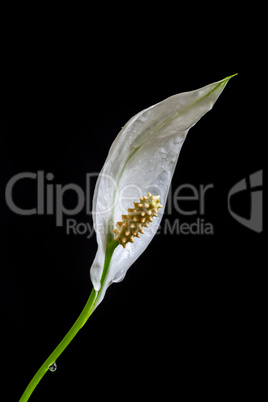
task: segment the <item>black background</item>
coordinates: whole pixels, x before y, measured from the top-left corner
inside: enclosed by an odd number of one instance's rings
[[[195,89],[238,72],[228,84],[215,106],[189,133],[181,154],[173,180],[173,189],[187,182],[195,186],[214,184],[206,199],[205,220],[213,224],[214,235],[158,235],[130,270],[124,281],[111,287],[102,303],[79,334],[58,360],[58,370],[54,373],[47,373],[32,396],[31,401],[66,400],[89,400],[95,398],[121,398],[126,400],[131,396],[153,398],[163,391],[167,401],[174,395],[217,397],[225,395],[240,395],[242,390],[254,393],[253,378],[256,374],[261,347],[262,321],[260,310],[262,305],[263,235],[242,226],[230,216],[227,206],[228,192],[235,183],[264,167],[264,139],[258,121],[262,121],[257,91],[261,84],[260,75],[251,73],[250,64],[258,52],[249,42],[243,27],[237,28],[236,17],[226,16],[221,23],[205,19],[195,30],[196,22],[190,18],[186,28],[182,24],[183,16],[164,27],[161,11],[156,19],[138,16],[135,24],[126,17],[106,24],[98,15],[92,12],[88,21],[57,18],[52,27],[64,25],[51,33],[51,25],[45,23],[38,29],[39,19],[30,27],[26,24],[14,34],[12,27],[5,32],[7,51],[3,57],[1,80],[0,153],[1,319],[1,352],[3,388],[8,393],[10,401],[17,401],[33,375],[63,337],[82,310],[91,289],[89,270],[97,249],[95,237],[66,235],[66,230],[55,226],[55,216],[18,216],[8,209],[5,200],[5,187],[9,179],[17,173],[42,171],[55,174],[53,184],[75,183],[85,189],[85,174],[100,171],[112,142],[123,125],[137,112],[176,93]],[[28,208],[33,206],[36,188],[25,181],[25,186],[17,187],[16,202]],[[244,193],[234,206],[237,213],[247,215],[249,198]],[[76,217],[77,221],[93,223],[84,210]],[[171,222],[181,217],[174,209]],[[166,11],[166,18],[171,18],[172,10]],[[71,206],[74,201],[71,197],[65,201]]]

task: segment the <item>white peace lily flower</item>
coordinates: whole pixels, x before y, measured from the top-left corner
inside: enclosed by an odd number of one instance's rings
[[[231,77],[222,80],[195,91],[175,95],[139,113],[128,122],[114,141],[96,185],[93,202],[93,213],[94,226],[97,236],[98,248],[96,256],[90,271],[93,288],[83,310],[69,331],[33,377],[21,397],[20,402],[27,402],[32,393],[42,378],[48,370],[55,371],[57,366],[56,361],[88,319],[94,310],[104,297],[107,288],[111,283],[121,281],[129,268],[145,249],[153,238],[159,226],[163,213],[163,209],[161,204],[165,205],[171,180],[180,151],[188,131],[205,113],[211,109],[220,94]]]
[[[112,145],[96,185],[93,201],[93,216],[94,226],[97,236],[98,250],[90,272],[94,289],[98,294],[94,308],[101,302],[108,286],[112,283],[121,281],[129,268],[147,247],[156,233],[162,217],[164,208],[153,208],[152,203],[159,202],[155,196],[159,194],[161,205],[165,205],[173,173],[183,144],[189,129],[206,113],[211,109],[232,75],[222,80],[194,91],[174,95],[161,102],[142,111],[133,117],[122,129]],[[143,232],[142,216],[139,214],[144,210],[145,219],[144,233],[139,236],[139,232]]]

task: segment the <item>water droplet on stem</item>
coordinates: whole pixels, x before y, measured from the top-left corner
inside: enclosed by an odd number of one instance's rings
[[[52,372],[55,372],[57,369],[57,365],[55,361],[54,363],[49,366],[49,370]]]

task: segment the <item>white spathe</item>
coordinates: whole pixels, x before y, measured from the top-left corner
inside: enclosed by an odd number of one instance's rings
[[[90,271],[92,283],[96,291],[100,290],[101,294],[96,305],[100,303],[108,286],[112,283],[121,281],[129,268],[150,243],[158,229],[164,209],[160,210],[158,215],[140,237],[135,239],[134,243],[128,243],[125,249],[120,245],[114,251],[105,282],[101,289],[101,278],[103,270],[107,240],[108,236],[114,228],[116,223],[121,220],[122,214],[127,214],[127,208],[133,207],[133,201],[139,201],[139,196],[144,196],[149,192],[155,195],[159,194],[161,204],[165,206],[172,177],[183,143],[190,128],[206,113],[211,109],[231,77],[222,80],[197,90],[178,94],[170,97],[165,100],[142,111],[129,120],[119,133],[112,145],[96,185],[93,201],[93,217],[94,227],[97,236],[98,250]]]

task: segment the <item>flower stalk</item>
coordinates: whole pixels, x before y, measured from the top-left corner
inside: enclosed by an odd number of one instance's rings
[[[92,313],[94,309],[94,306],[98,297],[98,292],[95,291],[93,288],[85,306],[81,313],[71,328],[59,344],[43,364],[32,379],[25,390],[19,401],[20,402],[27,402],[35,389],[43,377],[49,369],[49,367],[53,365],[62,353],[70,343],[85,323]]]
[[[28,385],[20,399],[19,402],[27,402],[35,389],[43,377],[49,369],[56,361],[66,348],[71,342],[79,331],[85,324],[93,312],[97,301],[101,291],[97,291],[93,288],[87,301],[81,313],[71,328],[59,344],[39,369]],[[104,284],[108,271],[112,256],[115,248],[120,244],[111,239],[107,244],[106,257],[103,271],[103,275],[101,281],[102,285]]]

